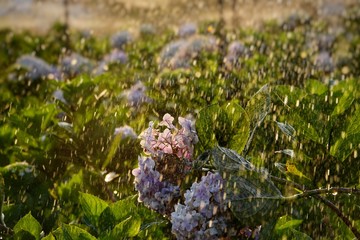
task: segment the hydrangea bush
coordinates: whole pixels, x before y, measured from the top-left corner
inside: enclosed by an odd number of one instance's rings
[[[139,193],[138,201],[144,203],[144,205],[156,211],[169,217],[172,224],[172,231],[178,239],[183,239],[192,238],[201,239],[206,238],[211,239],[215,239],[223,235],[227,229],[226,220],[223,213],[227,211],[227,201],[222,177],[217,173],[208,172],[208,175],[202,177],[199,183],[193,183],[190,189],[186,190],[184,194],[184,203],[180,203],[182,198],[180,188],[181,180],[185,175],[191,171],[193,158],[194,146],[198,141],[198,137],[193,122],[188,119],[180,117],[177,119],[181,127],[179,130],[173,123],[174,118],[169,114],[165,114],[162,121],[157,126],[165,128],[162,130],[154,127],[154,123],[150,122],[149,127],[140,134],[141,145],[144,150],[146,157],[139,157],[139,167],[133,170],[132,173],[135,177],[135,188]]]

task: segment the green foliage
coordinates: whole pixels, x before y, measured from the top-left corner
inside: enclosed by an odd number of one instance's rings
[[[39,222],[32,216],[30,212],[29,213],[19,220],[16,224],[13,229],[15,234],[15,239],[26,239],[24,238],[31,239],[36,239],[36,240],[40,239],[40,235],[42,227],[41,226]]]
[[[88,222],[94,226],[98,227],[96,224],[98,221],[101,214],[105,209],[108,205],[106,202],[92,195],[84,193],[80,193],[79,200],[79,202],[84,212],[86,218],[86,222]]]
[[[77,226],[64,224],[63,226],[54,231],[55,238],[58,240],[73,240],[78,239],[91,240],[95,240],[96,238],[83,229]]]
[[[282,197],[281,193],[273,183],[264,169],[257,169],[248,161],[232,150],[220,147],[217,147],[212,150],[213,164],[227,181],[226,186],[227,197],[230,199],[231,203],[230,209],[237,218],[242,221],[245,219],[250,222],[250,218],[256,219],[256,221],[261,222],[264,220],[264,216],[268,217],[269,212],[273,212],[278,207]]]
[[[171,29],[153,37],[142,36],[124,48],[129,58],[128,64],[110,64],[108,72],[98,76],[84,74],[62,82],[46,78],[33,81],[26,80],[24,69],[17,69],[15,62],[18,57],[31,53],[55,66],[63,55],[65,45],[68,52],[76,52],[95,61],[100,61],[111,49],[107,40],[70,31],[70,43],[63,37],[66,27],[57,23],[46,35],[39,36],[29,33],[15,33],[10,30],[0,31],[0,173],[4,180],[0,190],[4,200],[1,210],[7,227],[14,230],[14,235],[5,235],[11,239],[51,239],[166,239],[171,235],[169,221],[139,204],[132,185],[131,170],[137,166],[137,158],[141,151],[139,140],[113,134],[116,127],[128,125],[138,134],[146,128],[149,121],[157,120],[166,113],[176,116],[196,117],[196,129],[200,140],[195,152],[201,167],[219,170],[227,180],[228,196],[232,198],[232,211],[242,225],[237,228],[262,224],[261,239],[354,238],[354,234],[339,217],[316,198],[307,198],[284,204],[284,198],[303,191],[299,186],[275,182],[274,177],[297,183],[307,189],[324,188],[331,186],[359,187],[360,105],[360,60],[359,12],[352,9],[343,19],[344,32],[337,34],[331,53],[337,62],[331,75],[313,66],[317,51],[309,45],[310,32],[315,35],[329,32],[327,24],[314,21],[306,23],[301,21],[291,30],[274,23],[265,24],[260,31],[253,29],[237,29],[230,33],[218,22],[202,23],[200,33],[213,34],[218,38],[218,51],[201,53],[192,57],[188,69],[161,70],[157,63],[160,52],[167,43],[177,39]],[[340,210],[359,227],[359,212],[358,195],[334,196],[328,193],[324,198],[341,206]],[[247,57],[239,57],[236,65],[230,71],[224,64],[227,44],[234,39],[242,41],[248,49]],[[140,80],[146,87],[145,93],[151,100],[133,107],[124,93]],[[65,101],[53,98],[54,90],[62,90]],[[111,173],[116,177],[106,181],[106,175]]]

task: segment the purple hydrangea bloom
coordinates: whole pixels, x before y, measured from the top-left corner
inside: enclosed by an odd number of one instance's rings
[[[146,89],[145,85],[141,82],[138,82],[129,89],[124,91],[120,96],[121,97],[125,98],[130,106],[137,107],[144,103],[148,103],[152,101],[151,100],[146,94]]]
[[[132,41],[132,35],[127,31],[120,31],[112,36],[110,40],[112,48],[115,48],[122,49],[124,46],[125,45]]]
[[[104,56],[103,60],[99,62],[97,69],[96,69],[94,74],[97,75],[99,75],[103,73],[109,69],[109,65],[114,64],[126,64],[128,61],[128,56],[124,51],[117,49],[113,49],[110,53]]]
[[[123,139],[127,139],[127,138],[131,139],[135,139],[137,138],[137,134],[134,131],[132,127],[125,125],[124,126],[116,128],[115,127],[114,135],[118,135],[121,134],[121,138]]]
[[[123,64],[127,63],[128,59],[128,58],[127,54],[123,51],[117,49],[113,49],[110,53],[104,56],[103,62],[107,64],[117,63],[122,64]]]
[[[20,68],[24,68],[28,71],[25,77],[31,80],[44,79],[44,78],[53,79],[59,79],[60,74],[59,73],[56,68],[50,65],[43,60],[37,57],[30,55],[24,55],[17,59],[16,63]]]
[[[251,54],[250,53],[249,49],[246,48],[244,44],[239,41],[234,41],[230,43],[227,50],[227,54],[224,59],[224,62],[227,69],[231,70],[231,69],[239,67],[239,58],[243,57],[247,57]]]
[[[94,63],[89,59],[84,57],[79,54],[75,53],[73,53],[69,55],[64,57],[60,62],[60,70],[64,76],[62,77],[68,78],[72,78],[80,74],[85,73],[89,74],[93,71]]]
[[[319,36],[318,37],[317,41],[318,49],[320,52],[331,51],[333,46],[335,42],[335,36],[331,34],[323,34]]]
[[[151,121],[148,128],[140,134],[141,141],[140,143],[144,150],[145,154],[150,154],[153,158],[157,158],[163,153],[172,154],[176,155],[180,159],[184,158],[192,161],[193,149],[193,145],[197,143],[198,139],[194,124],[193,122],[187,119],[180,117],[177,119],[182,127],[181,129],[177,129],[172,123],[174,119],[170,114],[165,114],[162,121],[158,125],[166,127],[162,132],[158,129],[155,129]]]
[[[53,96],[55,100],[58,100],[64,103],[65,104],[67,104],[67,102],[65,98],[64,97],[64,92],[60,89],[58,89],[53,92]]]
[[[188,38],[184,40],[180,40],[170,43],[164,47],[160,54],[159,64],[161,68],[169,68],[174,69],[185,68],[189,68],[193,59],[198,56],[202,52],[213,52],[217,50],[217,40],[214,36],[196,35]]]
[[[164,46],[160,53],[158,62],[160,67],[160,68],[164,68],[168,66],[169,65],[169,61],[173,58],[178,51],[186,42],[185,40],[179,40],[171,42]]]
[[[190,189],[186,191],[184,205],[180,204],[180,203],[175,206],[175,211],[171,214],[172,232],[179,239],[217,239],[226,234],[227,228],[225,214],[228,202],[225,196],[226,196],[223,189],[224,183],[222,177],[217,173],[208,172],[207,176],[203,176],[199,183],[194,183]]]
[[[186,43],[179,48],[169,62],[168,67],[173,68],[171,69],[184,68],[188,68],[190,65],[192,60],[196,57],[202,52],[213,52],[217,50],[217,40],[215,37],[211,36],[199,35],[194,35],[196,36],[189,37],[186,41]]]
[[[160,213],[165,215],[169,215],[173,210],[173,206],[176,201],[180,196],[180,190],[178,186],[175,186],[168,182],[164,181],[160,181],[160,173],[155,170],[155,163],[153,159],[147,158],[139,157],[139,167],[133,170],[132,173],[135,177],[135,188],[139,193],[138,201],[144,203],[144,205]]]
[[[194,23],[185,23],[179,27],[178,34],[179,37],[184,38],[191,36],[197,33],[197,25]]]
[[[332,58],[329,52],[325,51],[321,51],[316,57],[315,62],[315,66],[317,69],[326,73],[329,73],[333,71],[334,70],[334,66]]]

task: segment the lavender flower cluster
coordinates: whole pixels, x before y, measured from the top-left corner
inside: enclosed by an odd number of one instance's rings
[[[155,159],[161,156],[163,153],[176,155],[180,159],[184,158],[188,160],[192,160],[193,152],[193,145],[198,142],[198,138],[195,130],[194,123],[190,120],[185,118],[179,117],[178,119],[179,123],[182,127],[181,129],[177,129],[173,124],[174,118],[169,114],[165,114],[162,121],[158,125],[167,127],[161,132],[159,129],[154,128],[154,123],[152,122],[149,123],[149,127],[145,131],[140,134],[141,141],[140,143],[143,148],[145,153],[150,155]]]
[[[138,201],[144,203],[144,205],[162,214],[167,215],[173,211],[173,202],[177,200],[180,196],[180,190],[178,186],[175,186],[165,181],[160,181],[160,173],[154,169],[155,167],[155,163],[153,159],[146,157],[139,157],[139,168],[134,169],[132,173],[135,177],[135,188],[139,193]]]
[[[228,200],[226,199],[226,195],[223,188],[224,184],[222,177],[217,173],[208,172],[207,176],[203,176],[199,183],[193,183],[192,187],[184,193],[185,199],[184,205],[180,204],[175,205],[175,211],[171,213],[172,233],[179,239],[217,239],[226,234],[227,230],[226,218],[224,213],[227,211]]]
[[[193,183],[190,189],[187,190],[184,195],[185,200],[182,205],[179,200],[181,196],[179,184],[175,183],[164,171],[164,164],[176,165],[176,167],[170,165],[167,169],[176,171],[175,175],[182,174],[181,168],[185,168],[188,166],[184,162],[189,162],[193,160],[193,146],[198,140],[193,122],[187,119],[179,117],[178,120],[181,127],[179,130],[173,123],[174,118],[169,114],[165,114],[162,121],[158,125],[164,128],[163,132],[154,127],[154,123],[150,122],[149,127],[139,135],[144,152],[151,157],[139,157],[139,167],[133,170],[132,173],[135,177],[135,187],[139,194],[138,201],[143,202],[144,205],[166,216],[170,217],[172,225],[172,233],[179,239],[218,239],[223,236],[227,236],[228,206],[229,202],[224,191],[224,181],[219,173],[208,172],[207,175],[202,177],[199,183]]]
[[[150,122],[150,127],[140,134],[141,141],[141,145],[144,149],[144,152],[151,157],[139,157],[139,167],[133,170],[132,173],[135,177],[135,188],[139,193],[139,201],[144,203],[148,207],[162,214],[169,216],[173,209],[174,205],[180,197],[180,188],[176,185],[164,178],[165,174],[159,172],[160,170],[156,168],[156,162],[164,161],[166,155],[172,156],[170,157],[176,161],[171,163],[172,164],[181,163],[184,159],[191,160],[193,152],[193,144],[197,142],[197,136],[192,122],[187,119],[179,117],[179,122],[182,127],[180,130],[173,125],[174,118],[169,114],[165,114],[162,121],[158,125],[166,127],[162,132],[158,129],[154,128],[153,122]],[[159,164],[158,168],[163,167],[162,165],[170,163],[165,163],[163,164]]]

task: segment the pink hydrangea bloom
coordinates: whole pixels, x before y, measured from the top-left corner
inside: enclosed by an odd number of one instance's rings
[[[179,123],[182,128],[178,129],[173,124],[174,118],[168,113],[163,116],[163,120],[157,125],[165,127],[165,129],[161,132],[160,130],[153,127],[153,122],[150,121],[149,128],[140,134],[141,141],[140,143],[143,148],[145,153],[150,155],[154,158],[156,158],[163,153],[170,154],[175,154],[179,159],[185,158],[192,161],[194,147],[193,145],[197,143],[198,139],[193,122],[185,118],[179,117],[178,120]]]

